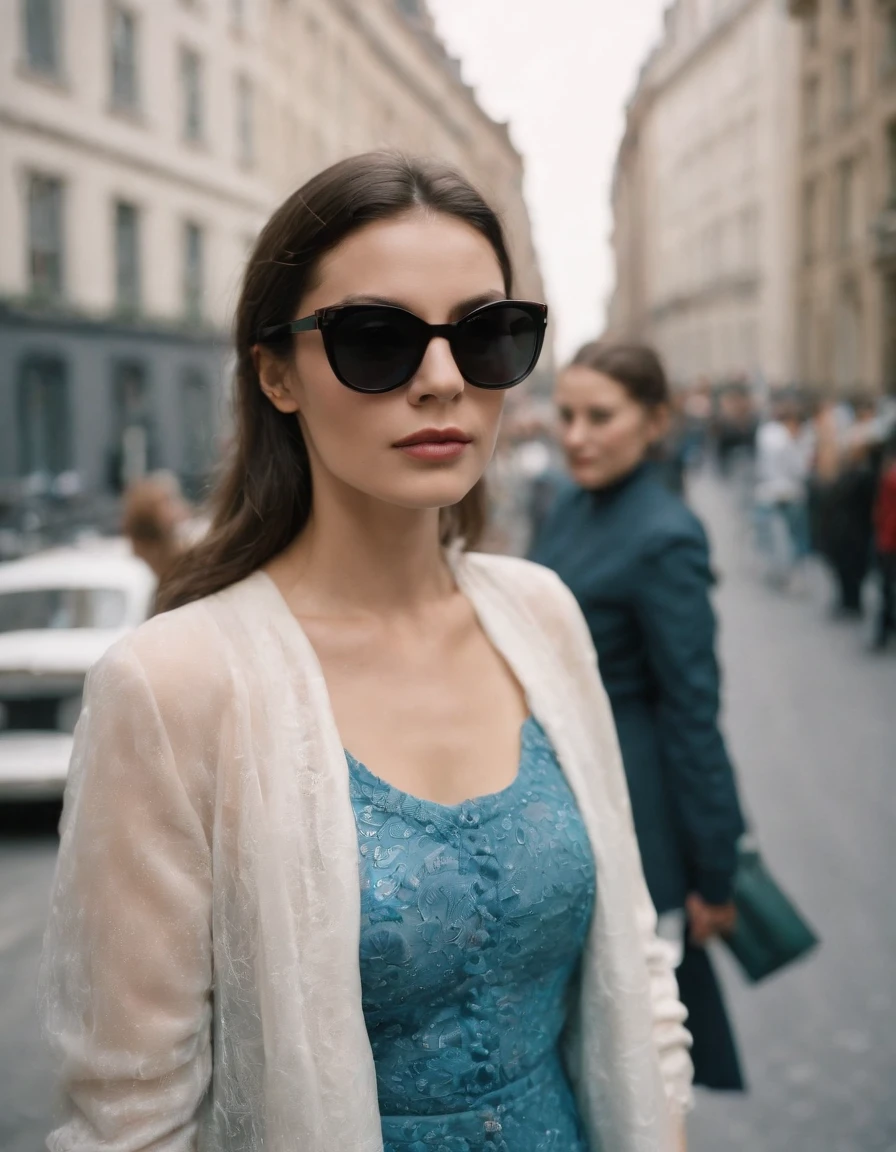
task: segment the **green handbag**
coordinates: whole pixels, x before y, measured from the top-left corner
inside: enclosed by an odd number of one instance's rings
[[[750,981],[756,983],[805,955],[819,944],[818,938],[791,901],[782,891],[765,866],[755,842],[751,837],[744,837],[739,846],[739,857],[732,897],[738,911],[735,931],[723,939]]]

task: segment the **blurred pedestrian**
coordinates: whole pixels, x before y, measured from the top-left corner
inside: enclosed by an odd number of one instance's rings
[[[837,596],[833,611],[834,615],[845,619],[860,618],[863,613],[862,590],[871,566],[873,550],[873,510],[876,486],[876,465],[875,454],[877,430],[875,423],[876,410],[874,404],[865,398],[859,398],[853,403],[854,421],[840,438],[837,472],[827,491],[827,557],[833,569],[837,583]]]
[[[612,720],[576,601],[553,575],[520,559],[472,553],[484,520],[480,482],[493,451],[506,392],[536,367],[548,314],[543,304],[512,299],[512,268],[499,218],[462,176],[443,165],[380,153],[347,159],[316,176],[275,211],[250,256],[236,319],[236,446],[215,497],[213,525],[162,584],[159,615],[118,644],[92,672],[71,769],[41,987],[48,1029],[63,1060],[69,1114],[50,1144],[65,1149],[348,1152],[491,1146],[498,1152],[675,1151],[690,1093],[691,1069],[683,1009],[643,879]]]
[[[768,578],[777,587],[787,587],[810,552],[810,542],[807,488],[812,456],[812,439],[806,435],[800,406],[795,397],[784,397],[773,401],[771,418],[761,424],[756,437],[755,498],[755,515],[758,541],[768,564]]]
[[[880,602],[873,643],[874,649],[881,650],[886,648],[892,635],[896,632],[896,431],[885,444],[874,514],[877,561],[880,579]]]
[[[616,721],[646,879],[663,928],[679,945],[679,991],[689,1011],[696,1082],[718,1090],[743,1088],[741,1068],[720,991],[704,946],[709,939],[732,928],[735,913],[731,897],[739,839],[744,829],[733,772],[718,724],[719,674],[715,651],[715,623],[709,595],[713,580],[706,537],[698,519],[665,485],[648,458],[668,427],[669,389],[660,359],[647,346],[587,343],[559,376],[555,391],[567,461],[573,482],[554,507],[532,551],[532,558],[554,569],[575,594],[588,623]]]
[[[131,484],[125,492],[123,503],[122,532],[130,541],[133,553],[147,564],[159,579],[167,575],[185,547],[185,530],[190,517],[190,508],[182,496],[179,482],[173,473],[161,472],[152,474]]]

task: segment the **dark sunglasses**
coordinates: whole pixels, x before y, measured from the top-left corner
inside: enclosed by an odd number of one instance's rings
[[[548,311],[545,304],[514,300],[502,300],[479,307],[455,323],[431,325],[411,312],[397,306],[370,304],[347,305],[321,309],[304,318],[262,329],[257,338],[261,344],[295,333],[320,330],[330,367],[342,384],[360,393],[385,393],[407,384],[416,374],[433,337],[447,338],[456,364],[465,382],[484,389],[507,389],[521,382],[534,370],[544,342]]]

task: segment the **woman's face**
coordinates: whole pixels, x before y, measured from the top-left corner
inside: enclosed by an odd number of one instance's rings
[[[587,489],[600,489],[622,478],[644,461],[650,448],[662,438],[669,420],[665,407],[648,407],[635,400],[620,383],[605,374],[583,366],[572,366],[562,371],[556,383],[554,397],[560,419],[562,443],[570,473],[578,484]]]
[[[433,338],[414,378],[401,388],[380,395],[359,394],[340,383],[330,368],[319,331],[298,334],[292,361],[285,365],[266,351],[259,352],[259,370],[264,391],[280,411],[296,413],[310,454],[314,490],[319,493],[322,485],[408,509],[440,508],[457,503],[483,475],[494,449],[505,394],[467,385],[457,368],[446,339]],[[490,243],[472,227],[449,216],[417,211],[366,226],[347,238],[322,260],[313,284],[300,303],[295,318],[345,303],[389,303],[410,311],[433,325],[456,321],[480,305],[506,297],[501,269]],[[456,429],[459,445],[438,455],[396,446],[401,441],[429,429]]]

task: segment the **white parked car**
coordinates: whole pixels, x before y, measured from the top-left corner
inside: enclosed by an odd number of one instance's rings
[[[65,783],[86,672],[114,641],[146,619],[151,607],[156,581],[148,567],[132,556],[124,540],[99,540],[89,545],[55,549],[0,565],[0,800],[54,799],[61,796]]]

